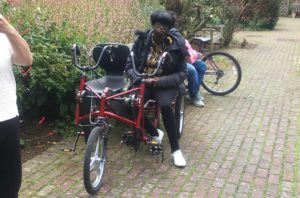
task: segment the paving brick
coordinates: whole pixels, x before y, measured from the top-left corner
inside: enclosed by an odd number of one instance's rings
[[[256,173],[257,177],[266,178],[268,175],[268,170],[267,169],[263,169],[259,168],[257,171],[257,175]]]
[[[245,182],[241,182],[238,187],[238,193],[244,194],[248,194],[250,190],[250,183]]]
[[[207,196],[211,198],[218,198],[218,196],[221,190],[220,188],[214,188],[216,187],[209,189],[208,193],[207,191]]]
[[[48,196],[48,195],[55,187],[53,185],[49,185],[44,187],[36,194],[39,196]]]
[[[274,184],[278,185],[280,181],[280,175],[271,175],[273,174],[269,175],[269,182],[270,184]]]
[[[268,197],[276,197],[277,193],[278,195],[279,188],[278,190],[278,185],[276,184],[269,184],[267,189],[266,194]]]
[[[254,175],[249,173],[244,173],[242,180],[244,182],[250,183],[253,179],[254,177]]]

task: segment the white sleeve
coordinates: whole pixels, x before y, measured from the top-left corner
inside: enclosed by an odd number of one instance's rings
[[[13,50],[11,45],[6,35],[2,33],[0,33],[0,43],[2,48],[2,45],[5,50],[5,48],[8,49],[11,55],[13,54]]]

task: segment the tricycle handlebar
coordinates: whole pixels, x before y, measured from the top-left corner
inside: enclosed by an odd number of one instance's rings
[[[77,44],[73,44],[71,51],[72,55],[72,61],[75,66],[81,70],[85,71],[89,71],[94,70],[98,65],[99,67],[99,64],[104,53],[109,47],[110,49],[110,46],[108,45],[104,47],[95,65],[91,65],[85,66],[80,65],[77,60],[77,55],[80,56],[80,52],[79,48]]]
[[[165,52],[162,54],[157,62],[156,66],[157,66],[154,72],[149,74],[147,73],[143,73],[141,74],[136,68],[134,58],[134,52],[131,51],[130,55],[131,55],[132,60],[133,70],[136,76],[142,77],[143,78],[147,78],[155,76],[160,70],[162,66],[165,62],[167,56],[169,56],[171,58],[170,54],[167,52]]]

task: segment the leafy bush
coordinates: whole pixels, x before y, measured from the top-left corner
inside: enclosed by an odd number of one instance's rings
[[[235,30],[238,25],[239,18],[240,18],[243,11],[247,6],[247,1],[245,0],[226,0],[227,3],[223,4],[222,8],[220,10],[220,17],[222,21],[222,22],[225,26],[223,30],[224,46],[228,46],[232,39]]]
[[[18,99],[21,116],[26,114],[26,119],[35,119],[45,115],[49,119],[66,118],[70,115],[74,106],[74,101],[75,93],[74,91],[75,83],[78,77],[78,73],[74,67],[70,64],[71,57],[69,56],[71,43],[78,39],[72,35],[72,37],[64,33],[65,24],[60,26],[48,20],[49,16],[48,13],[39,8],[35,9],[31,9],[23,7],[22,9],[7,9],[7,13],[4,13],[19,31],[31,47],[33,54],[34,62],[30,74],[30,78],[22,76],[21,72],[17,72]],[[26,86],[24,83],[23,78],[27,81]]]
[[[252,0],[247,8],[244,12],[242,17],[241,18],[240,23],[245,27],[247,27],[254,30],[267,29],[274,29],[278,20],[279,16],[280,2],[280,0],[263,0],[259,1],[255,0]]]
[[[208,24],[212,25],[217,24],[225,24],[224,33],[224,46],[228,45],[232,39],[232,36],[238,23],[238,20],[243,10],[249,1],[245,0],[196,0],[192,1],[172,0],[161,0],[165,6],[166,10],[171,10],[177,14],[178,28],[181,33],[187,38],[189,39],[195,36],[197,32],[198,32]]]
[[[216,16],[216,14],[223,0],[196,0],[192,1],[172,0],[161,0],[161,2],[165,7],[166,10],[170,10],[176,13],[177,19],[177,27],[180,32],[188,39],[190,39],[195,36],[195,34],[203,28],[204,28],[207,23],[211,22],[212,16]]]

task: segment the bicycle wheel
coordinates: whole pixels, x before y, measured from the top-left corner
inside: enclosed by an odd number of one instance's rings
[[[176,98],[175,105],[175,116],[176,122],[178,129],[178,133],[177,135],[178,139],[182,136],[183,132],[184,118],[185,101],[185,97],[181,95],[180,95]]]
[[[105,170],[106,162],[107,137],[106,130],[108,129],[104,128],[106,127],[102,128],[98,126],[92,130],[87,142],[86,147],[84,158],[83,174],[84,184],[85,187],[87,192],[91,194],[96,194],[98,190],[99,190],[102,183]]]
[[[236,59],[231,55],[227,53],[223,52],[212,52],[207,55],[203,60],[206,64],[207,68],[202,84],[203,88],[209,92],[215,95],[225,95],[230,93],[234,91],[239,85],[242,77],[242,73],[240,65]]]

